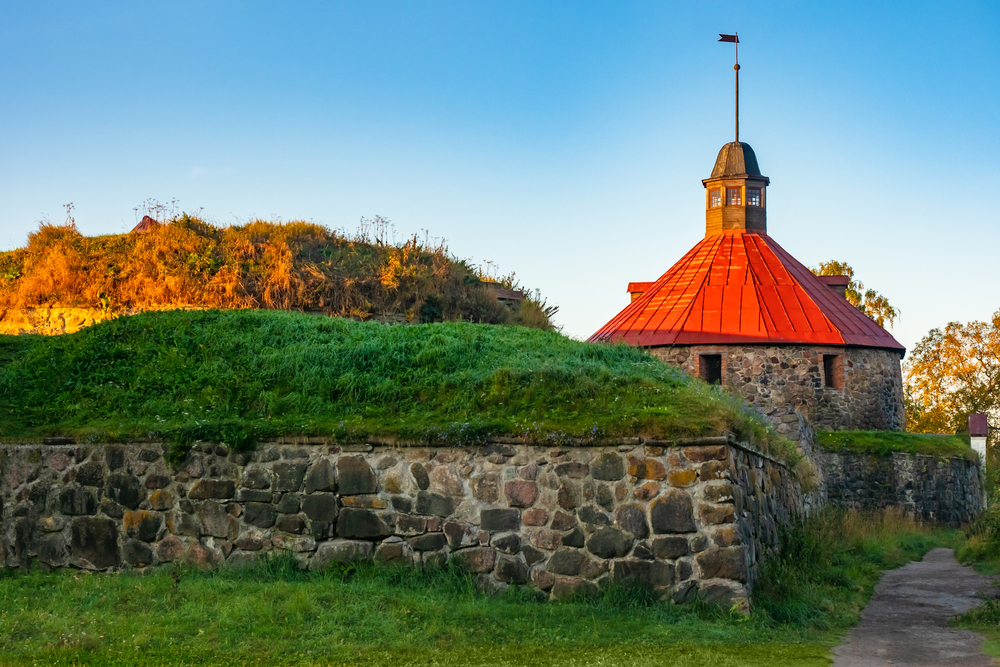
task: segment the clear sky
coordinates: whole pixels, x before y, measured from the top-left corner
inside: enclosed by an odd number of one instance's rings
[[[557,320],[571,336],[586,337],[628,303],[627,281],[657,279],[704,234],[704,187],[719,148],[733,137],[733,47],[717,42],[719,32],[740,31],[741,139],[752,145],[769,179],[769,234],[807,266],[831,258],[850,262],[866,285],[884,293],[903,313],[892,333],[909,348],[935,325],[989,317],[1000,305],[1000,286],[994,260],[1000,240],[1000,132],[1000,2],[923,2],[422,2],[26,2],[0,1],[0,249],[19,247],[41,219],[63,220],[63,204],[74,202],[79,229],[89,235],[123,232],[136,224],[133,209],[147,199],[170,200],[221,225],[256,218],[310,221],[353,230],[361,217],[387,216],[402,234],[424,230],[447,240],[453,254],[511,272],[560,308]]]

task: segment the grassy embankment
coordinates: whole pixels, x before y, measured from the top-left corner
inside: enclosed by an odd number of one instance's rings
[[[889,431],[817,431],[817,443],[825,449],[832,451],[841,451],[885,457],[895,452],[932,455],[943,457],[959,456],[973,460],[978,456],[971,448],[967,436],[912,433]]]
[[[478,592],[473,578],[455,570],[416,570],[366,566],[322,573],[297,572],[288,560],[274,560],[244,571],[202,572],[164,569],[147,576],[90,574],[78,572],[0,574],[0,651],[4,664],[169,665],[574,665],[795,666],[828,664],[829,648],[856,621],[882,569],[897,567],[934,547],[955,545],[957,532],[917,526],[897,514],[863,514],[826,511],[785,537],[785,553],[768,567],[756,589],[749,617],[731,615],[724,610],[656,603],[645,591],[611,587],[598,600],[540,604],[524,589],[493,598]]]
[[[554,332],[518,327],[451,323],[405,326],[269,311],[152,311],[101,323],[71,335],[52,337],[0,337],[0,435],[22,438],[63,435],[107,441],[141,438],[165,439],[181,447],[195,440],[216,440],[242,448],[269,437],[299,434],[326,435],[349,441],[375,435],[422,443],[474,443],[489,435],[514,435],[564,444],[587,443],[604,436],[641,435],[669,438],[733,433],[795,464],[800,458],[793,447],[746,404],[685,375],[634,347],[579,343]]]
[[[306,222],[277,223],[258,221],[219,228],[186,213],[147,232],[89,237],[82,236],[71,221],[64,225],[43,224],[30,236],[26,247],[0,253],[0,311],[51,305],[90,308],[119,313],[180,307],[231,309],[256,308],[307,311],[362,319],[421,322],[460,320],[496,324],[514,324],[551,329],[550,315],[556,311],[527,291],[522,302],[503,305],[475,268],[452,256],[444,245],[415,237],[396,242],[386,220],[363,221],[358,233],[349,235]],[[513,274],[495,281],[507,288],[517,288]]]

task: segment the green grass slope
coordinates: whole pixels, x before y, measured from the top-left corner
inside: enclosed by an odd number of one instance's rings
[[[603,436],[640,435],[665,438],[716,435],[731,432],[779,455],[794,457],[794,448],[742,402],[689,377],[633,347],[577,342],[557,333],[514,326],[491,326],[457,322],[422,325],[387,325],[282,312],[241,310],[237,311],[165,311],[118,318],[67,336],[0,338],[0,435],[10,437],[67,435],[97,439],[155,438],[181,443],[212,439],[239,446],[270,437],[295,434],[328,435],[344,441],[376,435],[429,443],[473,444],[489,436],[510,435],[568,444],[585,444]]]
[[[900,432],[892,431],[817,431],[817,441],[820,446],[831,451],[842,451],[886,457],[895,452],[931,455],[945,457],[960,456],[975,461],[978,456],[967,440],[957,435],[944,435]]]

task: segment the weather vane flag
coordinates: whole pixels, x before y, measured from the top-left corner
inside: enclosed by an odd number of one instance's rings
[[[735,141],[739,143],[739,74],[740,66],[738,62],[738,45],[739,43],[738,34],[719,34],[720,37],[719,42],[734,43],[736,51],[736,64],[734,65],[736,81],[735,86]]]

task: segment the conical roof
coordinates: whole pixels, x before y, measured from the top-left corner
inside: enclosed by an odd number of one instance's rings
[[[704,238],[638,298],[590,337],[590,341],[624,342],[639,346],[722,344],[740,343],[771,344],[816,344],[883,348],[904,351],[903,347],[885,330],[852,306],[766,235],[741,231],[727,231]]]
[[[711,179],[723,177],[752,176],[760,177],[761,174],[754,151],[749,144],[736,141],[725,144],[720,151],[711,175]]]

